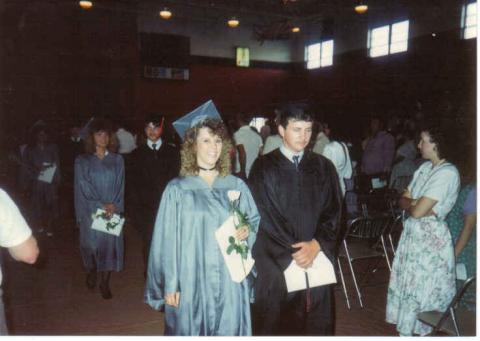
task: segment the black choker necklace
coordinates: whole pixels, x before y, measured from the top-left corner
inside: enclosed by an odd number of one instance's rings
[[[210,171],[215,170],[216,167],[214,165],[214,167],[209,169],[201,167],[202,166],[198,166],[199,168],[200,169],[206,171]]]

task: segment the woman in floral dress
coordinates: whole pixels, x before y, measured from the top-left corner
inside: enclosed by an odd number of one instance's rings
[[[410,215],[404,222],[404,229],[401,236],[393,264],[388,290],[386,314],[386,321],[397,325],[397,331],[402,335],[406,336],[416,334],[425,335],[431,332],[431,328],[416,319],[418,312],[436,310],[441,311],[445,310],[456,292],[455,283],[455,260],[453,242],[445,218],[454,205],[458,195],[460,183],[458,170],[454,165],[446,161],[445,156],[447,146],[443,132],[436,128],[430,128],[421,132],[421,138],[418,146],[423,158],[428,160],[419,167],[407,189],[399,201],[400,207]]]

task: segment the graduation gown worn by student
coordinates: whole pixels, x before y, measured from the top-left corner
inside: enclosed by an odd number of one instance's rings
[[[239,209],[248,215],[251,227],[247,242],[250,247],[254,243],[260,217],[250,192],[245,183],[237,177],[230,175],[225,177],[217,176],[211,188],[200,176],[178,177],[170,182],[164,191],[156,220],[148,266],[145,290],[145,302],[157,310],[165,309],[165,335],[179,335],[196,336],[201,335],[246,336],[251,335],[250,300],[250,282],[249,277],[240,283],[233,282],[215,237],[215,230],[222,225],[230,214],[230,202],[228,198],[228,190],[240,191]],[[179,308],[165,305],[164,295],[180,291]]]
[[[145,263],[148,256],[156,215],[162,194],[168,182],[179,174],[180,164],[179,150],[163,141],[159,149],[155,151],[146,144],[139,146],[132,154],[132,173],[129,177],[131,186],[128,189],[131,216],[134,220],[135,226],[141,233],[144,245],[144,251]]]
[[[305,151],[298,168],[277,149],[270,153],[256,160],[251,172],[249,180],[250,187],[261,216],[259,231],[252,252],[256,265],[258,276],[255,283],[255,305],[261,325],[259,334],[271,335],[280,333],[285,324],[281,322],[281,311],[297,310],[306,311],[306,290],[288,294],[283,273],[293,260],[292,255],[296,250],[289,246],[295,243],[316,239],[328,258],[334,264],[334,249],[337,236],[337,224],[341,211],[341,206],[339,184],[335,169],[332,163],[322,156]],[[310,289],[308,300],[310,315],[300,313],[303,326],[299,329],[307,334],[326,333],[331,323],[330,285]]]

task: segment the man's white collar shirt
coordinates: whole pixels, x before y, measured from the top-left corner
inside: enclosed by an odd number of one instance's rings
[[[287,148],[283,143],[280,147],[280,150],[282,154],[286,157],[293,163],[294,163],[293,158],[293,156],[298,156],[299,158],[298,162],[300,163],[301,159],[302,160],[304,153],[303,149],[301,152],[295,153]]]
[[[161,138],[155,142],[153,142],[149,139],[147,139],[147,144],[150,149],[154,150],[159,150],[162,144],[162,140]],[[155,149],[154,149],[153,144],[155,144]]]

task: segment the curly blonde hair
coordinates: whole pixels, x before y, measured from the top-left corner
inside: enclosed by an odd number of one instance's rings
[[[85,140],[85,152],[89,154],[94,154],[96,151],[96,147],[93,135],[100,131],[104,131],[108,133],[109,137],[109,142],[107,148],[109,152],[117,152],[118,148],[118,140],[116,135],[112,128],[110,121],[103,119],[95,119],[90,125],[88,135]]]
[[[233,149],[233,145],[229,136],[226,128],[222,121],[217,119],[207,119],[193,127],[189,128],[186,132],[184,141],[181,150],[181,163],[180,176],[197,176],[199,173],[199,168],[197,163],[196,146],[196,142],[200,128],[208,128],[209,132],[213,135],[220,137],[222,141],[222,148],[220,156],[215,167],[220,176],[224,177],[231,174],[231,155]]]

